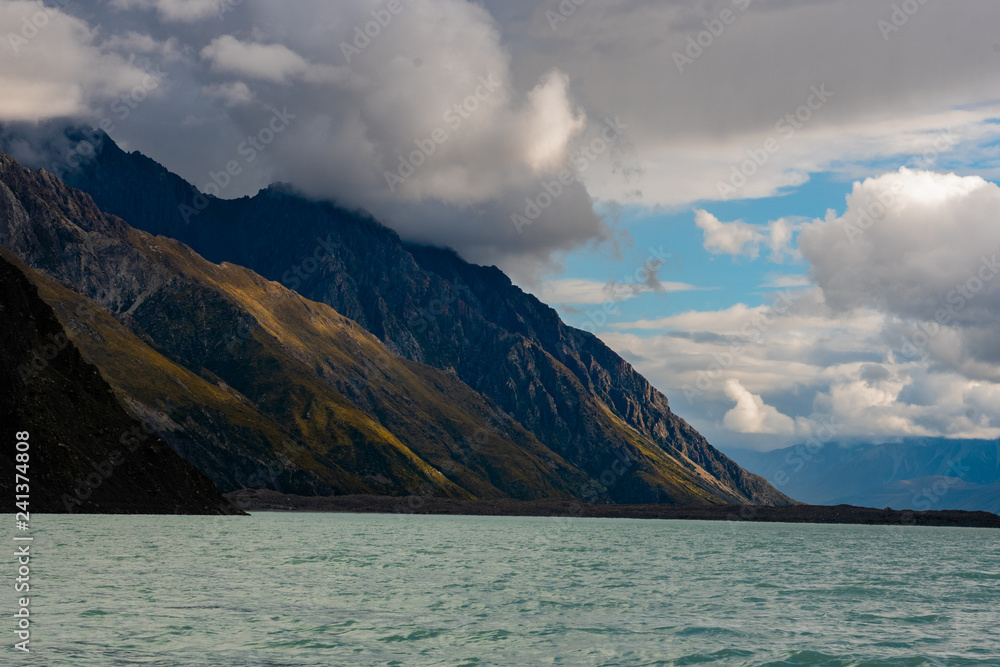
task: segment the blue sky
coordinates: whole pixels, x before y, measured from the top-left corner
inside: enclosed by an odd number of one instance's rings
[[[705,231],[696,224],[696,210],[707,211],[723,221],[741,221],[764,230],[769,222],[783,217],[807,225],[824,219],[831,210],[833,218],[846,219],[850,211],[848,196],[859,184],[839,172],[812,174],[807,182],[768,198],[721,201],[698,200],[688,208],[667,212],[632,206],[615,211],[618,244],[605,243],[567,254],[561,268],[535,292],[548,298],[566,322],[600,335],[675,400],[673,407],[723,448],[772,448],[775,442],[805,441],[816,426],[799,426],[817,418],[816,397],[823,392],[822,382],[813,386],[806,380],[772,387],[751,395],[786,421],[787,433],[748,433],[723,425],[733,407],[725,401],[699,392],[692,400],[677,401],[678,396],[688,398],[678,372],[687,360],[673,363],[664,347],[699,330],[680,321],[656,323],[673,315],[690,320],[742,307],[766,308],[775,301],[775,290],[805,294],[807,299],[823,298],[810,271],[811,262],[801,255],[794,240],[788,247],[794,252],[776,257],[764,247],[754,257],[709,251]],[[870,368],[888,369],[899,365],[900,343],[886,345],[884,315],[869,307],[868,314],[878,320],[878,331],[852,327],[849,314],[846,324],[827,311],[819,335],[842,340],[835,346],[821,340],[816,347],[827,352],[830,367],[866,365]],[[921,156],[898,156],[895,169],[884,162],[869,165],[872,179],[905,165],[911,168],[934,167],[930,174],[993,172],[991,161],[962,161],[959,156],[941,155],[939,165],[927,165]],[[924,394],[926,388],[914,376],[927,373],[923,380],[933,384],[935,374],[910,367],[906,380],[898,385],[894,405],[918,404],[932,413],[937,396]],[[631,284],[641,279],[634,270],[666,252],[669,256],[657,273],[661,284],[688,284],[692,289],[613,291],[612,283]],[[866,430],[844,429],[838,441],[892,440],[909,434],[873,431],[869,425]],[[977,435],[992,437],[995,413],[992,408],[963,408],[981,428]],[[702,359],[702,370],[710,368],[715,355],[725,355],[730,341],[693,353]],[[580,280],[592,283],[592,303],[558,302],[559,295],[581,295]],[[772,352],[764,354],[772,366],[791,362]],[[741,388],[726,392],[726,399],[739,403]],[[993,151],[995,142],[976,147],[979,155]],[[1000,231],[1000,221],[989,220],[986,225]],[[699,331],[702,335],[714,333],[710,324]],[[577,290],[565,291],[568,282]],[[602,290],[606,301],[598,304]],[[740,369],[738,359],[731,370]]]
[[[808,262],[789,256],[779,263],[767,261],[767,252],[755,259],[710,253],[704,246],[704,232],[695,225],[695,209],[707,210],[723,220],[741,220],[758,226],[782,217],[822,218],[830,208],[843,214],[846,196],[851,190],[851,182],[838,175],[825,173],[813,175],[807,183],[776,196],[747,200],[715,201],[704,200],[692,203],[691,207],[666,213],[635,207],[627,208],[616,223],[618,229],[627,231],[627,240],[614,247],[608,244],[569,253],[555,279],[580,278],[603,282],[634,280],[635,271],[647,261],[651,250],[663,248],[672,256],[659,272],[660,281],[686,283],[700,289],[689,291],[664,292],[648,291],[617,302],[621,314],[612,319],[621,322],[657,318],[692,310],[718,310],[740,303],[755,306],[770,302],[775,283],[781,278],[800,278],[808,272]],[[554,302],[554,306],[569,324],[584,325],[588,320],[581,309]],[[583,310],[601,309],[600,303]]]

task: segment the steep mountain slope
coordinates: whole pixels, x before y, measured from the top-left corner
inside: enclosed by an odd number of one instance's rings
[[[763,476],[797,499],[812,504],[852,504],[875,507],[921,510],[951,509],[1000,511],[1000,441],[918,438],[895,443],[842,446],[834,443],[812,448],[802,445],[766,452],[732,451],[731,455],[749,469]]]
[[[545,446],[598,481],[603,476],[612,499],[619,502],[718,502],[782,504],[790,501],[757,476],[748,473],[716,449],[670,409],[667,399],[596,337],[563,324],[554,310],[514,286],[499,269],[468,264],[449,251],[408,245],[367,215],[343,210],[328,202],[311,202],[277,186],[250,197],[228,201],[200,196],[190,185],[139,153],[126,154],[99,133],[95,139],[101,146],[95,160],[63,174],[67,182],[90,193],[103,208],[148,231],[169,235],[186,243],[210,261],[238,263],[313,300],[326,303],[379,338],[392,352],[452,372],[534,434]]]
[[[389,354],[378,340],[326,305],[314,303],[239,266],[210,264],[182,244],[132,229],[119,219],[102,214],[87,196],[66,187],[51,174],[29,172],[5,156],[0,156],[0,239],[31,264],[100,303],[87,323],[72,327],[77,340],[138,413],[157,414],[160,430],[225,489],[239,488],[254,471],[262,485],[291,492],[421,494],[455,497],[577,497],[590,480],[539,441],[451,374]],[[80,297],[51,281],[39,280],[42,290],[68,320],[80,309]],[[167,415],[157,405],[168,402],[173,406]]]
[[[168,445],[127,414],[95,367],[85,361],[50,308],[39,296],[29,277],[34,273],[0,246],[0,310],[4,324],[0,329],[0,410],[7,453],[0,464],[0,493],[13,503],[15,472],[23,473],[31,512],[239,514],[202,473],[174,453]],[[26,469],[15,471],[15,435],[27,431]]]

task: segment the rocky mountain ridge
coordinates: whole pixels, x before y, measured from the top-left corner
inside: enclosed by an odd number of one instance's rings
[[[593,501],[786,504],[791,501],[720,453],[670,410],[667,400],[597,338],[564,325],[553,310],[516,288],[498,269],[467,264],[450,251],[410,246],[369,217],[310,201],[278,187],[232,202],[208,198],[197,219],[170,226],[184,182],[146,158],[121,152],[108,139],[95,162],[64,178],[95,190],[103,208],[123,213],[142,227],[176,235],[200,247],[205,259],[178,242],[145,234],[102,212],[91,198],[66,187],[52,173],[27,171],[5,156],[0,161],[1,241],[29,263],[97,304],[163,358],[230,395],[229,404],[245,406],[244,430],[254,431],[253,413],[263,415],[250,468],[283,458],[282,479],[263,479],[263,485],[287,492],[424,494],[463,497],[575,497]],[[245,482],[224,472],[234,464],[194,427],[176,429],[174,419],[169,433],[186,433],[188,452],[225,491]],[[125,387],[138,369],[106,361],[122,392],[149,411],[150,388]],[[212,418],[201,395],[187,398],[185,415],[210,434]],[[469,446],[482,434],[498,434],[501,446]],[[427,410],[416,420],[409,403],[417,398]],[[245,447],[229,443],[227,452],[240,459]],[[216,409],[232,424],[240,421],[231,411]],[[120,187],[98,188],[121,176]],[[376,458],[358,461],[358,450]],[[478,470],[464,464],[476,457]]]

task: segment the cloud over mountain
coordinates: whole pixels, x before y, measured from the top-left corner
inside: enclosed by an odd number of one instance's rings
[[[287,109],[297,120],[233,179],[223,197],[249,194],[275,180],[287,181],[313,195],[368,209],[412,240],[452,245],[472,260],[515,268],[528,277],[568,248],[620,238],[594,201],[667,207],[722,197],[718,187],[740,172],[737,197],[760,197],[807,180],[812,172],[833,168],[849,171],[863,161],[933,152],[942,163],[1000,132],[989,120],[999,113],[983,87],[996,65],[980,53],[995,42],[986,17],[998,11],[993,3],[970,2],[949,10],[926,4],[904,29],[886,39],[877,25],[891,7],[855,0],[805,4],[715,1],[706,3],[588,3],[567,14],[554,3],[435,0],[270,3],[252,0],[116,0],[83,10],[71,3],[47,8],[39,1],[15,0],[0,9],[0,26],[16,56],[0,64],[0,80],[19,94],[2,96],[0,119],[34,121],[53,117],[115,122],[115,140],[153,155],[198,185],[225,164],[243,140],[262,132],[273,108]],[[141,86],[151,67],[167,73],[158,90],[129,100],[129,118],[119,118],[106,107]],[[954,137],[946,148],[933,148],[945,129]],[[609,136],[607,121],[622,129]]]

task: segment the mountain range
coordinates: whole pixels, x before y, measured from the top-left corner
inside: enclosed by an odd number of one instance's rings
[[[877,444],[866,443],[846,445],[834,443],[802,445],[765,452],[728,450],[733,457],[748,469],[763,476],[784,492],[803,502],[824,505],[847,504],[871,507],[889,507],[902,510],[976,510],[1000,513],[1000,441],[933,438],[911,438],[896,442]]]
[[[156,425],[157,435],[225,492],[250,487],[307,495],[358,493],[462,498],[577,499],[591,502],[788,505],[792,500],[724,455],[670,409],[667,399],[594,335],[565,326],[555,311],[513,285],[499,269],[468,264],[451,250],[410,245],[365,213],[305,198],[285,186],[273,186],[253,196],[227,201],[203,195],[147,156],[121,151],[104,133],[70,129],[69,139],[92,142],[97,150],[77,167],[35,172],[0,154],[0,242],[33,270],[38,295],[50,305],[84,358],[97,367],[131,415]]]

